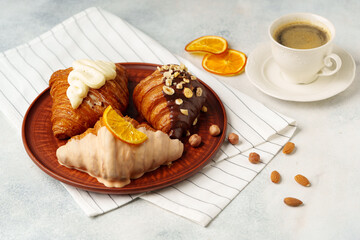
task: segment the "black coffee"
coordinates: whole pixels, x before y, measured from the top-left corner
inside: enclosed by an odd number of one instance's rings
[[[299,22],[294,23],[290,23],[280,27],[276,30],[274,35],[274,39],[281,44],[287,47],[298,49],[309,49],[319,47],[323,45],[329,41],[330,37],[328,32],[324,29],[320,27],[307,23]]]

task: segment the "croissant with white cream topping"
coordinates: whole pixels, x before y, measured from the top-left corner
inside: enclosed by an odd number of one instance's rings
[[[68,77],[73,68],[69,68],[64,70],[59,70],[53,73],[49,82],[50,88],[50,93],[53,102],[52,107],[52,115],[51,120],[53,125],[52,128],[54,136],[60,139],[65,139],[76,135],[82,133],[89,128],[93,127],[94,125],[102,115],[107,106],[111,105],[115,109],[124,112],[128,106],[129,100],[128,81],[125,68],[119,64],[114,64],[115,67],[116,75],[114,79],[108,80],[98,89],[89,87],[87,92],[83,96],[80,103],[77,108],[74,108],[71,103],[68,96],[73,96],[73,94],[67,94],[69,87]]]

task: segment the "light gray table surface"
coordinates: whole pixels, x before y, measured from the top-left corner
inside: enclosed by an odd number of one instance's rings
[[[104,215],[92,219],[86,216],[59,182],[42,172],[30,159],[25,152],[19,132],[0,110],[0,239],[360,239],[360,147],[360,95],[359,70],[357,70],[355,80],[346,91],[327,100],[305,103],[282,101],[266,95],[253,86],[245,74],[232,77],[218,77],[223,81],[233,86],[269,107],[297,120],[298,129],[292,141],[298,146],[296,152],[289,156],[278,154],[272,161],[218,216],[208,227],[204,228],[192,222],[142,200],[138,200]],[[185,44],[201,35],[221,35],[227,39],[231,47],[249,54],[261,43],[268,41],[266,31],[271,21],[282,15],[293,12],[311,12],[324,16],[333,22],[337,31],[335,43],[353,56],[359,69],[360,51],[360,2],[356,0],[350,1],[273,1],[257,0],[235,1],[131,1],[98,0],[88,1],[54,1],[46,0],[36,1],[0,0],[0,52],[31,40],[69,17],[91,6],[100,7],[117,15],[142,30],[171,51],[185,57],[201,68],[201,56],[193,56],[184,51]],[[297,196],[306,203],[301,208],[291,208],[284,205],[282,199],[288,196]],[[304,188],[294,183],[293,176],[301,172],[313,182],[311,188]],[[268,178],[273,169],[281,172],[283,179],[280,185],[272,184]]]

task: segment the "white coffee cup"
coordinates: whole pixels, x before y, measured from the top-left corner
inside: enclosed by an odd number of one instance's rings
[[[320,76],[329,76],[338,72],[341,67],[342,62],[339,56],[333,53],[332,54],[333,46],[333,40],[335,36],[335,29],[332,23],[323,17],[309,13],[293,13],[281,17],[275,20],[270,26],[268,31],[271,41],[272,56],[280,69],[283,77],[286,81],[297,84],[305,84],[313,82]],[[275,32],[284,25],[296,22],[303,22],[320,27],[328,32],[329,37],[329,41],[319,47],[307,49],[299,49],[286,47],[275,40],[274,37]]]

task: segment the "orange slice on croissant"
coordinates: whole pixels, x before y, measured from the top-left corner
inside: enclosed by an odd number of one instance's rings
[[[138,131],[131,123],[127,121],[120,115],[110,106],[108,106],[104,112],[103,115],[103,121],[106,127],[114,136],[123,141],[132,144],[140,144],[144,142],[147,138],[147,135],[142,132]]]

